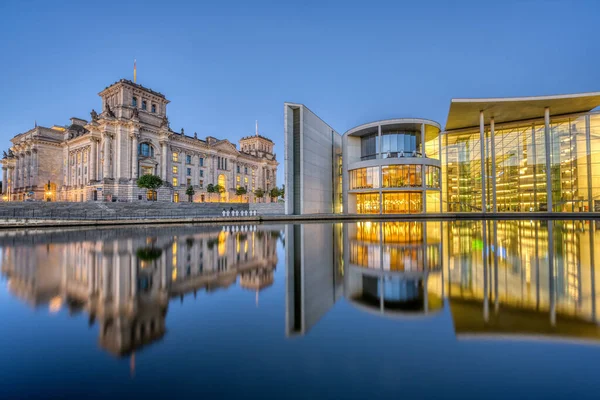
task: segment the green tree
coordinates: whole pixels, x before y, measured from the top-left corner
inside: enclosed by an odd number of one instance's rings
[[[285,193],[285,184],[283,184],[281,189],[280,190],[280,196],[283,200],[284,199]]]
[[[265,191],[263,189],[259,188],[254,191],[254,194],[258,199],[262,199],[264,197],[265,193]]]
[[[222,186],[218,184],[214,186],[214,191],[220,195],[225,192],[225,188]],[[219,196],[219,200],[221,200],[221,196]]]
[[[188,195],[188,198],[189,202],[192,202],[193,198],[193,196],[195,193],[195,192],[194,188],[190,185],[189,185],[186,190],[186,195]]]
[[[241,196],[247,194],[247,189],[245,187],[239,186],[241,187],[237,187],[235,191],[237,193],[235,194],[239,196],[240,203],[241,201]]]
[[[136,183],[139,188],[143,188],[148,190],[152,194],[151,198],[156,200],[156,190],[163,185],[163,180],[159,176],[153,175],[143,175],[138,178]]]
[[[278,188],[276,187],[275,187],[270,190],[269,194],[272,200],[275,199],[276,199],[280,196],[280,192]]]
[[[212,201],[212,196],[211,198],[212,193],[215,193],[215,189],[213,184],[211,183],[212,184],[208,184],[206,189],[209,194],[209,197]]]

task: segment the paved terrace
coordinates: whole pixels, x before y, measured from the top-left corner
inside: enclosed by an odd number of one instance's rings
[[[195,203],[164,203],[160,202],[134,203],[111,203],[95,202],[79,203],[42,202],[30,203],[14,202],[0,204],[0,229],[40,227],[95,226],[118,225],[167,224],[196,223],[215,224],[247,223],[326,222],[354,221],[363,220],[377,221],[462,220],[476,220],[480,219],[501,220],[563,219],[572,220],[600,219],[600,213],[551,213],[547,212],[527,213],[447,213],[425,214],[323,214],[301,215],[283,215],[283,203],[269,204]],[[222,217],[223,208],[229,211],[232,207],[236,211],[257,210],[257,216],[248,216]]]

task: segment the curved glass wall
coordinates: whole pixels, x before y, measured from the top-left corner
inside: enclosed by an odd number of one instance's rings
[[[420,150],[421,140],[421,131],[388,131],[382,133],[381,144],[381,152],[383,158],[396,157],[410,157],[421,156]]]
[[[388,192],[384,193],[383,212],[386,213],[421,213],[423,210],[423,203],[422,205],[423,196],[423,192],[414,192],[405,191],[401,192]]]
[[[380,211],[380,198],[379,193],[358,193],[357,196],[356,209],[357,207],[357,213],[362,214],[378,214]]]
[[[379,152],[379,138],[377,133],[361,137],[361,160],[365,160],[376,159]]]
[[[349,186],[350,190],[359,189],[380,188],[379,167],[368,167],[366,168],[361,168],[349,171]]]
[[[422,182],[421,165],[392,165],[388,166],[382,166],[382,172],[383,188],[419,187],[422,187]]]

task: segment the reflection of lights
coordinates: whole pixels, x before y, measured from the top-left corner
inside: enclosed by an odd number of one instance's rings
[[[173,268],[172,273],[172,281],[176,281],[177,277],[177,268]]]
[[[49,302],[49,312],[53,314],[58,312],[62,306],[62,298],[59,296],[54,296]]]

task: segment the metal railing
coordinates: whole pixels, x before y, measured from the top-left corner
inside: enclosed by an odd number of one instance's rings
[[[15,219],[19,220],[28,219],[73,220],[122,220],[151,219],[181,219],[200,218],[223,217],[222,210],[120,210],[60,210],[28,209],[16,209],[0,210],[0,220],[8,220]],[[247,218],[252,217],[249,215],[239,215],[224,217],[232,219]]]

